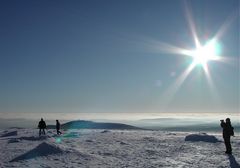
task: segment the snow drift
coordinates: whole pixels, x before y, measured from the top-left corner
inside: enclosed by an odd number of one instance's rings
[[[199,141],[206,142],[215,143],[220,141],[216,138],[217,137],[210,135],[205,134],[207,133],[204,133],[200,134],[192,134],[188,135],[185,137],[185,141],[190,141],[195,142]]]
[[[11,160],[10,162],[15,162],[21,160],[31,159],[37,157],[43,156],[47,156],[52,154],[56,154],[63,153],[63,151],[58,147],[54,145],[44,142],[42,142],[42,143],[38,145],[38,146],[24,154],[17,157]]]
[[[17,131],[10,131],[12,132],[8,132],[0,136],[3,137],[16,136],[17,136]]]

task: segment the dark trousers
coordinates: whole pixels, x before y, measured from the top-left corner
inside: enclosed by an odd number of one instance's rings
[[[45,129],[41,128],[39,130],[39,136],[43,133],[44,136],[45,134]]]
[[[225,137],[222,138],[224,138],[224,142],[226,147],[226,153],[231,153],[232,151],[232,149],[230,141],[230,136],[228,137],[229,136]]]
[[[60,130],[58,129],[57,128],[57,133],[58,135],[62,134]]]

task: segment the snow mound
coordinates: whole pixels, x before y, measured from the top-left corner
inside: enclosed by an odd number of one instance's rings
[[[100,132],[102,133],[109,133],[111,131],[107,130],[103,130],[103,131]]]
[[[16,162],[22,160],[26,160],[31,159],[42,156],[46,156],[54,154],[58,154],[63,153],[63,150],[56,146],[45,142],[44,142],[40,144],[35,148],[22,155],[19,156],[11,160],[10,162]]]
[[[16,138],[12,138],[14,139],[9,139],[8,143],[15,143],[20,142],[20,140]]]
[[[157,142],[157,139],[153,137],[143,137],[144,142],[145,141],[152,142]]]
[[[86,142],[90,142],[90,143],[95,141],[91,140],[86,140]]]
[[[8,132],[2,135],[1,137],[15,136],[17,136],[17,131],[10,131],[12,132]]]
[[[120,142],[120,145],[128,145],[128,144],[124,142]]]
[[[45,136],[40,136],[38,137],[32,136],[28,137],[11,138],[9,139],[8,143],[15,143],[19,142],[23,140],[32,141],[36,141],[45,140],[49,137]]]
[[[188,135],[185,137],[185,141],[197,142],[199,141],[206,142],[215,143],[220,141],[214,136],[205,134],[205,133],[201,134],[192,134]]]
[[[28,137],[21,137],[17,139],[21,140],[25,140],[32,141],[44,140],[48,138],[47,136],[30,136]]]

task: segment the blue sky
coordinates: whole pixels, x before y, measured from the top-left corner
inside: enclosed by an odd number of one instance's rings
[[[101,0],[62,1],[57,0],[41,1],[25,0],[21,1],[13,0],[2,0],[0,4],[0,80],[0,113],[19,112],[124,112],[234,112],[239,112],[239,20],[239,0],[201,0],[187,1],[175,0],[171,1],[165,0],[123,0],[119,1]],[[201,66],[196,66],[190,73],[178,89],[172,95],[168,92],[177,80],[193,61],[191,57],[161,51],[164,47],[159,45],[160,51],[156,50],[159,44],[165,43],[187,49],[194,49],[195,45],[186,15],[187,8],[190,12],[201,44],[213,37],[224,25],[228,25],[222,36],[218,40],[221,45],[222,55],[230,61],[209,61],[208,65],[212,80],[215,88],[210,88],[208,80]]]

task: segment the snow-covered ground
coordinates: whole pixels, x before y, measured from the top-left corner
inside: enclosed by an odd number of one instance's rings
[[[228,167],[235,168],[240,167],[240,136],[238,135],[232,138],[233,155],[225,155],[225,147],[220,134],[202,134],[191,132],[174,132],[152,131],[147,131],[139,130],[135,131],[119,130],[71,130],[65,131],[63,135],[57,136],[54,130],[48,130],[46,136],[39,138],[37,129],[20,129],[14,128],[10,129],[0,130],[0,167],[13,167],[22,168],[31,167],[35,168],[44,167],[55,167],[60,168],[64,167],[89,168],[103,168],[107,167],[112,168],[136,167],[140,168],[167,167],[195,167],[201,168]]]

